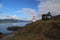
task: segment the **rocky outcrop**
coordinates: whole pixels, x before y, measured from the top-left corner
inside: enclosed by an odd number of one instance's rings
[[[4,34],[0,32],[0,39],[4,37]]]
[[[14,31],[20,30],[24,27],[15,26],[11,26],[13,27],[8,27],[7,30]]]

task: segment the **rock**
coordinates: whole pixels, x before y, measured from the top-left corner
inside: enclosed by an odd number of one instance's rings
[[[7,30],[14,31],[22,29],[24,27],[15,26],[11,26],[13,27],[8,27]]]
[[[0,32],[0,39],[4,37],[4,34]]]

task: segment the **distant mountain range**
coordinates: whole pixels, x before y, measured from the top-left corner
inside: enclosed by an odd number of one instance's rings
[[[30,21],[23,20],[13,19],[0,19],[0,23],[12,23],[23,22],[32,22]]]

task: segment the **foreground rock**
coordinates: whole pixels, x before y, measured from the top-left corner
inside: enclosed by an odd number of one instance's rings
[[[1,40],[4,36],[4,34],[0,32],[0,38]]]

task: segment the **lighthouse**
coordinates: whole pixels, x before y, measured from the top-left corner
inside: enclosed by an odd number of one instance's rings
[[[36,20],[36,16],[33,16],[32,18],[32,22],[35,22]]]

